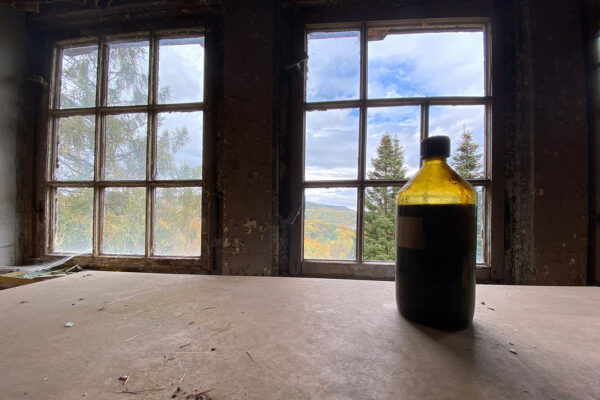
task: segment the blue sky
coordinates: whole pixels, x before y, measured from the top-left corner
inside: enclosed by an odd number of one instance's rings
[[[388,34],[383,40],[368,42],[368,98],[393,98],[445,96],[484,96],[484,49],[482,32],[437,32],[433,33]],[[306,112],[305,180],[333,179],[357,179],[358,163],[358,109],[338,109]],[[313,33],[308,36],[308,64],[306,98],[307,102],[359,99],[360,75],[360,47],[358,30],[345,32]],[[367,136],[366,159],[367,171],[372,170],[372,160],[382,136],[386,133],[398,138],[404,150],[409,176],[413,175],[419,168],[420,106],[398,107],[370,107],[367,112]],[[429,135],[449,135],[454,148],[464,127],[473,133],[473,138],[483,152],[485,119],[483,106],[442,106],[430,108]],[[356,191],[345,189],[320,189],[308,191],[306,200],[356,209]]]

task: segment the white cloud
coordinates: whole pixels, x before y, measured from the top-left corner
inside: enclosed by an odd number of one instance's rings
[[[357,99],[359,95],[360,49],[360,45],[358,36],[352,37],[336,37],[313,39],[308,40],[308,66],[306,96],[308,101],[316,101],[350,99]]]
[[[375,97],[483,95],[484,71],[483,36],[482,32],[443,32],[435,33],[390,35],[383,41],[369,43],[369,97]],[[306,112],[306,167],[305,172],[307,180],[344,179],[356,179],[358,170],[358,110],[330,110]],[[307,87],[308,101],[314,101],[353,98],[358,98],[359,66],[358,37],[339,37],[309,40],[309,67]],[[405,152],[405,158],[409,178],[418,170],[420,159],[420,106],[406,106],[402,107],[375,107],[368,109],[366,161],[367,171],[372,170],[372,160],[382,136],[386,133],[398,138]],[[453,148],[457,147],[463,124],[473,133],[474,140],[483,152],[484,132],[484,106],[430,107],[430,135],[447,135],[451,137]]]
[[[358,168],[358,111],[354,109],[336,109],[324,111],[314,111],[306,113],[305,162],[305,179],[310,180],[333,179],[356,179]]]
[[[483,153],[485,116],[484,115],[485,106],[435,106],[430,107],[430,135],[445,135],[450,137],[452,151],[457,147],[463,130],[463,124],[468,131],[472,132],[473,139],[475,143],[481,146],[480,149]]]
[[[181,128],[186,128],[188,132],[188,143],[174,154],[175,160],[180,165],[186,163],[191,167],[198,167],[202,165],[203,111],[196,111],[194,112],[183,112],[159,113],[158,137],[160,137],[165,129],[172,131]]]
[[[436,33],[397,34],[387,36],[384,40],[370,42],[368,46],[369,98],[404,96],[480,96],[484,94],[483,89],[484,75],[483,32],[440,32]]]
[[[170,39],[165,41],[161,41],[159,52],[159,93],[164,87],[168,87],[170,91],[170,95],[165,102],[172,103],[197,102],[203,101],[204,59],[204,47],[199,43],[186,43],[187,39],[174,40]]]
[[[353,188],[312,188],[305,190],[305,200],[308,202],[312,202],[326,205],[339,206],[343,206],[353,210],[357,210],[357,190]]]

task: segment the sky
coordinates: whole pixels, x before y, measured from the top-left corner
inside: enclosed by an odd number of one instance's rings
[[[413,33],[389,34],[382,40],[368,42],[367,83],[367,95],[369,99],[445,96],[484,96],[484,48],[482,32],[437,32],[433,33]],[[325,111],[306,111],[305,180],[331,180],[358,179],[358,141],[359,109],[332,109]],[[306,102],[359,99],[360,75],[360,43],[358,31],[318,32],[308,34],[308,50]],[[403,148],[409,177],[419,169],[420,128],[420,106],[397,107],[372,107],[367,110],[367,133],[366,160],[367,172],[373,169],[372,160],[383,135],[388,134],[398,139]],[[429,135],[449,135],[454,149],[464,128],[471,132],[480,152],[484,153],[484,106],[431,106],[429,120]],[[356,210],[356,189],[307,189],[306,200],[331,205],[341,205]]]
[[[437,32],[433,33],[417,33],[389,34],[382,40],[368,41],[367,84],[367,98],[402,98],[434,96],[484,96],[484,49],[482,32]],[[332,109],[325,111],[311,111],[306,113],[305,180],[332,180],[356,179],[358,172],[358,143],[359,109]],[[310,33],[308,37],[308,50],[306,102],[359,99],[360,63],[360,40],[358,31]],[[158,74],[159,94],[168,91],[168,95],[159,96],[159,103],[172,103],[198,102],[203,100],[204,66],[204,39],[162,39],[159,44],[159,67]],[[367,110],[366,172],[373,170],[372,161],[383,134],[398,138],[403,148],[409,177],[419,169],[420,106],[372,107]],[[455,147],[463,127],[470,131],[483,154],[485,118],[483,106],[432,106],[430,110],[429,135],[449,135]],[[158,131],[159,137],[164,130],[186,127],[189,133],[189,142],[175,154],[175,162],[195,167],[202,165],[202,112],[161,113]],[[356,190],[340,189],[324,189],[307,193],[307,200],[356,209]],[[134,46],[144,48],[139,64],[139,73],[148,75],[148,41],[110,44],[110,52]],[[140,104],[133,93],[124,91],[118,104]],[[78,57],[78,51],[72,51],[72,57]]]

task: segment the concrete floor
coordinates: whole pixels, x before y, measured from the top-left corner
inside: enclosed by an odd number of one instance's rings
[[[600,288],[593,287],[478,286],[474,327],[458,333],[445,333],[406,322],[396,311],[393,282],[314,279],[140,274],[90,271],[0,292],[0,399],[167,399],[210,390],[206,395],[215,399],[600,399]],[[128,374],[127,385],[118,378]]]

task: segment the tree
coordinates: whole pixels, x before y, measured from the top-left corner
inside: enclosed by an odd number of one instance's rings
[[[160,254],[193,256],[200,254],[201,227],[201,188],[189,187],[185,188],[157,188],[155,206],[155,247]],[[147,117],[146,113],[124,113],[104,116],[105,132],[105,151],[98,154],[105,157],[104,180],[146,180]],[[109,187],[104,190],[103,251],[107,253],[126,254],[143,254],[145,246],[146,187],[129,188]],[[95,132],[95,116],[75,116],[59,119],[56,179],[62,181],[92,181],[94,176]],[[127,45],[111,47],[108,75],[107,106],[119,105],[146,104],[149,79],[144,64],[148,62],[147,47]],[[55,251],[91,251],[93,192],[91,188],[60,188],[57,195]],[[64,50],[62,60],[60,108],[95,107],[98,47],[87,46]],[[162,128],[158,134],[157,161],[167,179],[189,179],[201,176],[201,167],[192,167],[175,159],[175,155],[189,142],[189,134],[184,125],[170,129]],[[171,91],[165,87],[158,94],[159,103],[167,103]],[[159,115],[159,126],[163,116]]]
[[[472,134],[463,123],[463,131],[461,135],[461,139],[450,163],[453,168],[465,179],[471,179],[483,177],[481,159],[483,155],[478,150],[480,146],[473,142]],[[477,261],[483,261],[483,222],[481,206],[478,206],[477,217]]]
[[[461,135],[461,139],[450,163],[451,165],[463,178],[468,179],[479,178],[482,174],[481,170],[482,166],[481,162],[482,154],[478,152],[480,146],[473,142],[472,133],[466,129],[466,127],[463,123],[463,131]]]
[[[364,258],[368,260],[395,260],[395,246],[394,242],[395,230],[396,197],[399,187],[376,187],[367,189],[365,197],[365,218],[364,233],[365,237]],[[375,170],[368,172],[369,179],[405,179],[407,172],[403,148],[397,138],[391,139],[390,135],[386,133],[382,138],[377,150],[377,155],[372,161]]]

